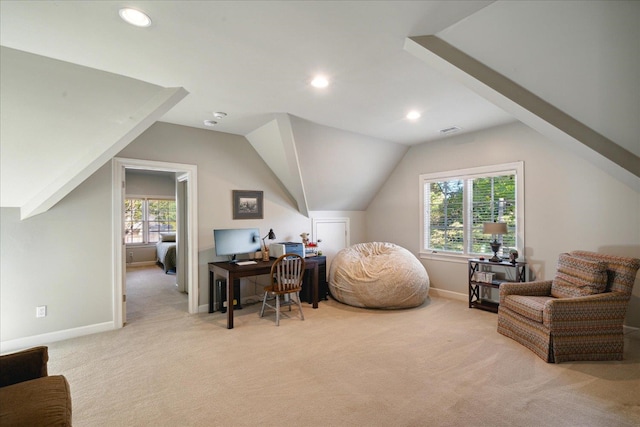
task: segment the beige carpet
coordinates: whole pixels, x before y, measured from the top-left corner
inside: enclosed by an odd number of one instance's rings
[[[223,313],[188,315],[186,297],[174,290],[175,276],[167,276],[158,268],[148,269],[151,275],[132,270],[128,301],[131,321],[123,329],[50,344],[49,373],[67,376],[73,397],[73,417],[75,426],[506,426],[640,426],[640,331],[626,334],[624,362],[546,364],[527,349],[496,332],[496,314],[466,308],[462,302],[436,297],[417,309],[385,311],[352,308],[333,301],[321,302],[317,311],[304,304],[305,321],[284,318],[276,328],[273,316],[259,319],[257,303],[236,312],[235,329],[227,331]]]

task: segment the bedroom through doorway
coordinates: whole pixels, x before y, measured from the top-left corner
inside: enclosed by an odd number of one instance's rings
[[[180,307],[184,312],[188,311],[186,295],[182,294],[186,289],[185,283],[179,281],[183,277],[177,275],[177,257],[178,205],[184,195],[178,195],[178,183],[175,172],[141,169],[125,169],[125,206],[124,219],[125,243],[127,258],[125,290],[127,289],[126,324],[157,312],[159,307],[165,304]],[[180,300],[185,303],[181,308]]]
[[[197,238],[197,166],[135,159],[113,158],[113,173],[114,279],[114,326],[121,329],[127,322],[127,304],[132,303],[137,316],[141,310],[163,301],[175,311],[176,307],[190,314],[198,313],[198,297],[197,274],[198,263]],[[175,242],[175,263],[165,271],[166,261],[162,255],[162,263],[157,263],[158,257],[156,249],[157,242],[169,240],[173,234]],[[162,297],[163,287],[167,282],[172,285],[168,288],[181,299],[169,301]],[[133,280],[134,286],[141,284],[141,289],[135,289],[128,297],[127,282]],[[173,213],[164,212],[169,201],[174,204]],[[131,300],[137,296],[149,300],[149,304]],[[148,285],[153,282],[158,283],[157,288]],[[155,290],[159,297],[153,302]],[[129,203],[129,199],[137,199],[136,203]],[[140,211],[134,215],[131,209]],[[151,309],[157,311],[157,307]]]
[[[178,181],[176,172],[157,170],[135,169],[125,169],[124,233],[126,253],[126,263],[125,288],[127,292],[126,319],[127,324],[158,312],[159,306],[169,305],[187,312],[186,286],[182,267],[178,276],[177,260],[178,205],[180,206],[181,218],[184,217],[184,192],[178,193],[178,187],[183,184]]]

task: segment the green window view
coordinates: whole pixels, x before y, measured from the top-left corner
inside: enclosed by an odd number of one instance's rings
[[[502,245],[500,255],[505,255],[509,248],[517,248],[517,174],[511,171],[483,176],[473,175],[448,179],[425,180],[423,185],[424,197],[424,223],[423,250],[473,255],[492,254],[490,243],[496,238]],[[503,222],[507,224],[508,233],[504,235],[492,236],[483,233],[483,224],[487,222]]]
[[[160,233],[176,231],[176,205],[175,200],[140,198],[129,198],[125,200],[125,243],[130,244],[135,244],[154,243],[159,241]]]

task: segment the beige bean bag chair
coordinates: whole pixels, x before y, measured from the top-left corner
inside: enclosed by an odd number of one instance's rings
[[[353,245],[340,251],[332,261],[329,274],[329,286],[332,296],[340,302],[357,307],[393,309],[416,307],[423,304],[427,297],[430,283],[428,275],[424,267],[416,257],[406,249],[391,243],[372,242]]]

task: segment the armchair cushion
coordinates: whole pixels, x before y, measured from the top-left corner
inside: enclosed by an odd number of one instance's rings
[[[2,404],[0,410],[0,424],[4,425],[21,426],[71,426],[72,418],[72,411],[69,385],[65,377],[61,375],[52,375],[17,383],[12,385],[0,388],[0,400]]]
[[[551,287],[551,296],[558,298],[570,298],[597,294],[605,291],[607,284],[607,266],[605,262],[588,260],[583,258],[573,256],[569,254],[561,254],[558,263],[557,272]]]
[[[543,315],[546,303],[555,298],[548,296],[535,296],[513,295],[508,295],[504,301],[504,306],[525,317],[539,323],[543,323]]]
[[[72,405],[69,384],[64,376],[60,375],[49,376],[47,367],[48,357],[48,347],[42,346],[0,356],[0,425],[15,426],[70,426],[72,421]]]

